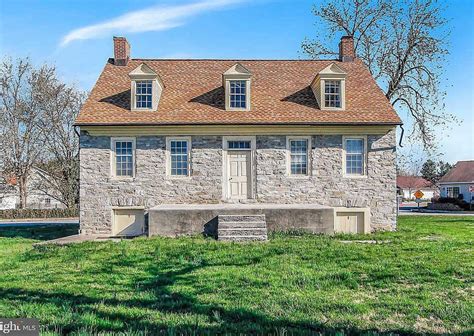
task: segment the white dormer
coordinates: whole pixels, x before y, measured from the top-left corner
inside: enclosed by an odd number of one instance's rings
[[[331,64],[318,73],[311,84],[311,87],[319,105],[322,110],[345,110],[345,83],[347,74],[344,70],[334,63]]]
[[[142,63],[129,74],[131,82],[131,111],[157,111],[158,105],[164,85],[159,75],[155,72],[146,64]]]
[[[236,64],[223,73],[223,86],[225,90],[225,110],[234,110],[249,111],[251,99],[250,100],[251,84],[251,74],[249,70],[239,63]]]

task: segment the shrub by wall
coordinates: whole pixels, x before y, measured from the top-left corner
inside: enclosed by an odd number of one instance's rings
[[[78,208],[69,208],[63,209],[55,208],[53,209],[16,209],[0,210],[0,219],[12,219],[35,218],[56,218],[79,217]]]

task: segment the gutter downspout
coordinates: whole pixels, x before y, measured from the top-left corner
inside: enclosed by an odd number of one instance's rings
[[[79,145],[79,149],[76,157],[79,162],[80,158],[80,132],[78,132],[78,130],[79,126],[73,126],[74,132],[77,136],[79,140],[78,147]],[[79,196],[78,212],[79,210],[79,234],[81,234],[80,223],[80,209],[81,205],[80,198]],[[80,178],[79,176],[78,178],[78,190],[80,196]],[[80,176],[80,172],[79,175]]]
[[[402,142],[404,134],[405,130],[404,132],[403,124],[400,124],[401,132],[399,143],[399,147],[403,147]]]

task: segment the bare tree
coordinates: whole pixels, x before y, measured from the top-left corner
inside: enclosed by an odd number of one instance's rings
[[[14,176],[17,180],[20,196],[20,208],[24,208],[27,203],[28,185],[56,199],[69,207],[73,206],[77,203],[78,195],[78,138],[74,135],[73,123],[85,98],[85,93],[78,90],[59,81],[55,67],[46,65],[37,68],[33,67],[29,59],[19,59],[15,62],[9,59],[5,59],[0,66],[0,167],[4,175]],[[29,181],[34,168],[39,177]]]
[[[318,40],[305,39],[302,44],[303,52],[313,58],[338,54],[329,47],[334,39],[334,34],[341,33],[354,37],[356,55],[365,63],[371,73],[385,92],[387,98],[399,112],[406,111],[409,117],[409,123],[413,125],[411,134],[419,137],[426,151],[434,149],[435,141],[434,131],[436,127],[445,126],[457,119],[453,116],[444,112],[443,102],[445,94],[441,87],[444,61],[447,54],[447,22],[442,16],[442,9],[435,0],[401,0],[397,1],[383,0],[334,0],[314,8],[313,12],[318,19]]]
[[[87,95],[73,86],[69,86],[60,82],[57,78],[55,67],[50,67],[48,74],[48,79],[41,88],[42,95],[39,103],[43,117],[40,121],[40,127],[44,130],[42,139],[47,155],[39,166],[41,168],[40,177],[35,186],[39,190],[69,207],[77,205],[79,187],[78,183],[79,167],[78,157],[79,145],[78,138],[74,133],[74,121]]]
[[[21,59],[15,62],[8,59],[2,62],[0,66],[0,140],[1,144],[0,148],[2,168],[5,174],[13,175],[17,180],[20,196],[20,208],[25,208],[27,201],[27,183],[33,167],[44,151],[40,141],[43,131],[39,124],[41,117],[37,99],[39,95],[38,85],[43,79],[45,68],[33,69],[29,59]]]

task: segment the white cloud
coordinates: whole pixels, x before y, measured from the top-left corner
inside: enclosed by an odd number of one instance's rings
[[[130,12],[104,22],[76,29],[70,32],[62,38],[61,46],[65,46],[75,40],[83,40],[101,37],[111,34],[119,35],[129,32],[161,31],[170,29],[185,24],[185,19],[199,14],[204,12],[222,8],[235,3],[244,1],[242,0],[205,0],[187,4],[171,6],[156,6],[141,10]]]

